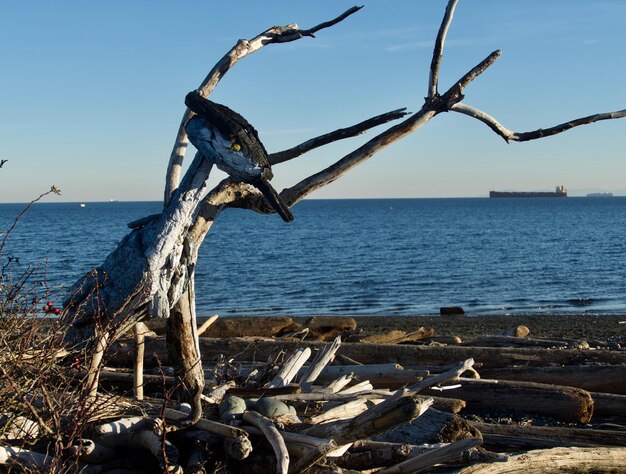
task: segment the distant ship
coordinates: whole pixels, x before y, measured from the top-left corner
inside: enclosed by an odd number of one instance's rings
[[[602,198],[609,197],[613,197],[613,194],[609,192],[604,192],[606,193],[590,193],[585,196],[588,197],[592,197],[594,198],[598,197]]]
[[[489,196],[491,198],[525,198],[548,197],[567,197],[567,190],[562,186],[557,186],[555,192],[538,192],[522,191],[518,192],[514,191],[513,192],[497,191],[490,191]]]

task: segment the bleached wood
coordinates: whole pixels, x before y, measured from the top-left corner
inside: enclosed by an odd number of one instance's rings
[[[300,457],[308,455],[313,451],[319,451],[326,452],[337,448],[337,444],[332,439],[326,438],[322,438],[289,431],[282,431],[281,435],[289,452],[292,457]],[[252,435],[258,435],[263,436],[263,432],[255,426],[242,425],[242,429],[246,432]]]
[[[338,421],[309,427],[304,430],[304,434],[323,437],[331,437],[339,444],[343,444],[366,438],[374,434],[387,431],[401,424],[409,422],[424,413],[432,403],[432,399],[410,396],[406,391],[397,396],[392,397],[349,420]]]
[[[448,444],[447,445],[435,448],[429,451],[418,455],[391,467],[377,471],[380,474],[391,474],[414,473],[422,471],[440,463],[455,459],[463,452],[480,445],[482,440],[476,439],[466,439]]]
[[[38,438],[40,433],[39,424],[35,421],[29,419],[23,416],[16,416],[10,413],[0,413],[0,440],[33,440]]]
[[[534,472],[548,473],[585,472],[592,472],[598,474],[623,472],[624,464],[626,457],[626,447],[605,448],[601,447],[590,448],[560,447],[551,449],[531,451],[510,457],[506,463],[479,464],[458,470],[456,474],[526,474]]]
[[[145,349],[145,345],[144,341],[145,335],[149,330],[147,326],[143,322],[139,322],[134,325],[135,353],[134,376],[134,384],[135,398],[138,400],[143,400],[144,395],[143,388],[143,370]]]
[[[318,377],[318,383],[324,383],[335,379],[342,375],[347,375],[351,374],[357,379],[362,380],[367,379],[374,387],[385,388],[397,388],[404,385],[413,383],[428,375],[428,371],[420,370],[405,369],[399,364],[387,363],[389,364],[378,364],[327,366]]]
[[[354,376],[350,374],[351,375],[343,375],[334,380],[327,384],[325,388],[331,393],[337,393],[341,391],[345,387],[353,380]]]
[[[297,349],[283,364],[280,370],[273,379],[267,386],[269,388],[277,388],[287,386],[295,378],[301,368],[309,358],[311,354],[311,349],[307,347]]]
[[[461,375],[472,367],[474,363],[474,360],[470,358],[460,363],[455,367],[440,374],[430,376],[407,387],[407,392],[414,394],[418,393],[430,387],[446,382],[454,381],[458,380]]]
[[[433,56],[431,61],[428,91],[428,98],[433,99],[437,95],[438,83],[438,79],[446,37],[453,18],[454,12],[458,2],[458,0],[449,0],[442,22],[440,26],[433,50]]]
[[[99,375],[101,368],[102,359],[107,348],[109,340],[110,334],[108,331],[104,331],[97,333],[95,351],[91,358],[89,370],[86,383],[87,395],[87,399],[93,403],[96,399],[98,388]]]
[[[90,439],[79,439],[77,443],[72,446],[67,450],[67,454],[83,462],[90,463],[100,464],[114,459],[119,458],[119,453],[116,449],[110,448],[99,443],[97,443]]]
[[[362,393],[360,392],[365,392],[373,390],[373,387],[369,380],[365,380],[352,386],[345,388],[338,392],[338,394],[344,395]]]
[[[202,418],[194,424],[194,429],[206,431],[216,434],[223,437],[234,438],[238,436],[246,436],[246,432],[236,427],[227,425],[207,419]],[[187,417],[186,413],[177,410],[166,408],[165,411],[165,416],[167,420],[178,421]]]
[[[147,418],[140,416],[138,416],[120,419],[93,427],[95,435],[96,434],[100,437],[106,437],[113,436],[130,431],[144,428],[147,424],[149,422]]]
[[[17,465],[32,469],[36,472],[45,472],[50,465],[53,459],[51,456],[27,449],[18,447],[0,445],[0,465]]]
[[[299,381],[300,384],[303,390],[309,389],[311,385],[317,378],[324,368],[330,363],[341,344],[341,337],[337,336],[332,343],[325,345],[317,354],[309,368],[302,376]]]
[[[301,30],[295,23],[284,26],[275,26],[249,40],[242,39],[217,62],[200,85],[198,89],[203,97],[208,97],[225,74],[240,60],[247,56],[256,52],[268,44],[290,42],[305,37],[313,37],[316,32],[322,29],[330,27],[342,21],[349,16],[358,11],[362,7],[352,7],[334,19],[317,25],[307,30]],[[190,110],[186,109],[179,127],[172,152],[167,166],[164,202],[168,204],[180,181],[183,160],[188,144],[188,138],[185,131],[185,126],[192,114]]]
[[[277,474],[288,474],[290,458],[284,441],[280,433],[269,419],[254,411],[246,411],[243,415],[243,421],[252,424],[261,430],[273,449],[277,460],[276,467]]]
[[[198,337],[202,336],[209,328],[219,317],[218,315],[214,315],[210,317],[198,328],[197,333]]]
[[[313,425],[322,423],[333,420],[342,420],[354,417],[367,410],[368,406],[367,401],[358,399],[334,407],[327,410],[318,415],[309,418],[308,423]],[[381,399],[372,399],[368,401],[374,403],[382,401]]]
[[[462,103],[453,104],[450,110],[475,118],[484,123],[507,142],[514,141],[520,142],[538,139],[564,132],[578,126],[590,124],[599,121],[604,120],[617,119],[626,117],[626,109],[612,112],[602,113],[595,114],[573,120],[545,129],[539,129],[528,132],[515,132],[505,127],[492,116],[485,112],[472,106]]]

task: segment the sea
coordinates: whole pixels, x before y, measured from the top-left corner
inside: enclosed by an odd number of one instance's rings
[[[598,198],[571,197],[567,198],[500,198],[304,200],[292,208],[296,219],[287,225],[277,215],[259,215],[249,211],[230,209],[221,213],[201,247],[196,273],[197,311],[199,315],[436,315],[443,306],[462,306],[469,315],[510,314],[626,314],[626,197]],[[129,222],[160,211],[160,202],[111,202],[55,203],[35,203],[16,223],[0,256],[3,269],[16,275],[33,268],[33,279],[45,279],[57,305],[71,284],[105,259],[127,232]],[[0,204],[0,241],[26,204]]]

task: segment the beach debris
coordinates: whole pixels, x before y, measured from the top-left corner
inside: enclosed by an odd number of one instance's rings
[[[465,316],[466,314],[463,308],[458,306],[450,306],[448,307],[440,307],[440,316],[453,316],[451,317]]]

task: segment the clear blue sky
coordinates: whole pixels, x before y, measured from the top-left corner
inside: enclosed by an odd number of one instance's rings
[[[240,38],[251,38],[271,25],[297,22],[303,29],[334,17],[354,4],[346,1],[105,1],[0,1],[0,158],[9,160],[0,171],[0,202],[25,202],[56,184],[64,193],[54,201],[161,200],[166,166],[183,109],[184,94],[197,87],[210,68]],[[399,107],[418,110],[426,93],[432,46],[446,3],[441,0],[364,1],[365,8],[340,24],[294,43],[270,46],[238,63],[220,84],[211,98],[241,112],[258,130],[268,150],[277,151],[329,131]],[[503,57],[467,89],[465,102],[491,113],[507,127],[520,132],[548,126],[583,115],[626,108],[626,2],[622,0],[527,0],[523,1],[461,0],[448,36],[440,84],[441,91],[495,49],[502,49]],[[574,195],[598,190],[626,194],[626,119],[595,124],[536,142],[508,145],[485,126],[465,116],[451,113],[438,116],[420,131],[386,149],[342,179],[311,196],[317,198],[486,196],[490,189],[548,190],[561,183]],[[281,190],[339,158],[365,140],[361,137],[339,143],[275,168],[275,186]]]

